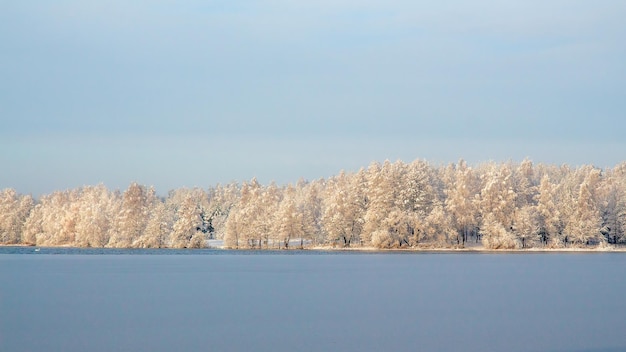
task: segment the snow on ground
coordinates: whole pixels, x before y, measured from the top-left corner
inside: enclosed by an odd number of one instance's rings
[[[223,240],[211,239],[207,241],[207,243],[209,248],[214,248],[223,249],[224,247],[224,242]]]
[[[206,241],[209,248],[224,249],[224,241],[216,239],[211,239]],[[284,249],[284,243],[281,241],[272,241],[270,240],[268,245],[270,249]],[[300,248],[301,242],[301,238],[298,238],[289,240],[289,249],[296,249]],[[304,240],[303,245],[308,248],[311,246],[312,242],[311,240]],[[263,249],[267,249],[266,248],[264,243]]]

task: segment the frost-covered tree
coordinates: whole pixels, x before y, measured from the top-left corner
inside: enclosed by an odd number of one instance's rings
[[[276,227],[279,207],[283,194],[283,190],[278,187],[273,181],[268,187],[262,188],[255,211],[256,216],[252,226],[252,232],[250,233],[255,235],[256,239],[252,241],[252,246],[258,246],[260,249],[263,245],[267,246],[269,242],[270,238],[276,243],[284,242],[284,238],[277,238]]]
[[[1,191],[0,192],[0,244],[18,244],[22,242],[22,232],[23,226],[29,214],[34,206],[34,199],[29,195],[19,195],[14,189],[6,189]]]
[[[76,222],[76,226],[75,245],[82,247],[98,247],[111,246],[110,241],[111,235],[115,233],[115,224],[118,219],[119,210],[122,203],[117,194],[109,192],[103,184],[96,186],[89,186],[81,188],[78,203]],[[130,247],[130,242],[120,246],[118,247]]]
[[[49,195],[45,195],[40,198],[39,203],[32,215],[27,219],[28,237],[34,238],[37,245],[48,246],[75,245],[76,235],[76,225],[79,214],[79,200],[80,190],[69,190],[65,191],[56,191]]]
[[[354,243],[359,241],[364,222],[363,218],[365,211],[365,203],[366,201],[362,186],[361,177],[354,177],[354,175],[349,175],[342,171],[339,175],[329,180],[326,193],[323,204],[323,222],[328,241],[333,244],[338,244],[343,247],[349,247]]]
[[[513,175],[513,185],[516,196],[516,207],[519,208],[530,205],[534,205],[536,196],[539,188],[537,186],[538,182],[535,177],[535,173],[532,161],[525,159],[515,168]]]
[[[322,194],[325,183],[324,179],[308,183],[302,181],[298,183],[297,188],[300,193],[299,204],[298,206],[300,211],[303,215],[302,219],[305,239],[311,240],[316,244],[323,243],[326,235],[323,230],[322,221]]]
[[[521,246],[521,248],[528,248],[533,247],[540,241],[538,219],[536,207],[532,205],[525,205],[515,211],[513,226],[513,233],[517,239]]]
[[[237,203],[239,196],[239,185],[236,183],[231,183],[225,186],[219,185],[213,188],[209,189],[208,204],[204,213],[204,218],[206,230],[210,239],[223,239],[224,237],[226,224],[231,208]]]
[[[175,220],[173,224],[169,242],[171,248],[201,248],[206,246],[206,236],[201,230],[203,224],[203,220],[201,214],[201,209],[197,201],[192,194],[187,194],[183,200],[178,206],[175,213]]]
[[[598,205],[602,220],[602,233],[606,238],[607,243],[617,244],[625,240],[626,226],[626,163],[622,163],[609,171],[598,189],[599,198]]]
[[[169,236],[172,231],[172,227],[174,223],[175,214],[173,210],[167,207],[164,203],[159,200],[157,200],[150,209],[150,213],[147,220],[145,228],[141,234],[135,240],[132,247],[141,248],[166,248],[169,244]]]
[[[489,164],[487,171],[483,176],[483,186],[480,193],[480,210],[483,221],[481,229],[483,243],[486,247],[495,249],[500,248],[513,248],[516,246],[515,241],[509,239],[516,237],[512,234],[513,226],[513,222],[517,196],[514,190],[511,165],[505,164],[498,166],[494,164]]]
[[[389,214],[394,210],[395,197],[398,192],[395,183],[392,164],[387,160],[382,165],[378,163],[371,163],[365,174],[363,170],[359,171],[364,178],[366,186],[363,190],[367,203],[361,209],[364,213],[362,218],[363,230],[361,237],[364,243],[373,245],[379,247],[387,247],[397,245],[396,238],[393,238],[393,230],[391,227],[394,221]],[[358,204],[358,200],[354,199],[355,204]]]
[[[457,244],[465,245],[469,235],[474,234],[474,229],[478,227],[478,211],[477,207],[478,203],[478,183],[476,178],[472,169],[466,165],[465,161],[461,160],[458,164],[454,171],[453,177],[447,187],[446,191],[447,197],[445,201],[446,210],[452,218],[451,222],[454,224],[457,232],[456,240]]]
[[[518,239],[516,237],[509,228],[505,227],[502,222],[497,220],[495,215],[491,214],[487,214],[484,218],[483,224],[481,229],[484,233],[482,240],[484,247],[490,249],[514,249],[519,247]]]
[[[36,199],[20,195],[11,189],[0,192],[0,243],[11,244],[24,243],[48,246],[173,247],[183,248],[205,246],[208,239],[223,239],[227,248],[287,248],[292,239],[299,238],[301,246],[309,242],[345,246],[358,244],[383,248],[463,246],[470,235],[487,248],[512,248],[580,246],[594,246],[605,243],[620,244],[626,241],[626,162],[606,171],[590,166],[572,167],[539,164],[535,166],[529,159],[518,163],[488,163],[470,167],[462,160],[457,164],[435,167],[418,160],[411,163],[395,162],[373,163],[355,173],[342,172],[336,176],[311,182],[301,181],[293,186],[262,185],[255,179],[240,185],[233,183],[204,190],[195,188],[170,191],[165,199],[157,198],[154,190],[133,183],[124,192],[110,191],[101,185],[54,192]]]
[[[430,211],[436,196],[431,184],[430,175],[430,166],[425,162],[417,160],[409,165],[399,161],[392,164],[388,161],[381,165],[376,163],[372,163],[364,175],[366,182],[366,208],[362,238],[364,243],[369,243],[378,247],[389,247],[416,246],[420,241],[420,237],[423,231],[422,226],[424,219]]]
[[[398,214],[392,218],[396,219],[393,229],[398,234],[400,247],[404,243],[412,247],[419,244],[424,230],[423,228],[425,219],[432,211],[437,201],[437,197],[432,185],[431,176],[431,169],[427,162],[417,160],[409,164],[396,163],[397,175],[398,173],[396,186],[399,191],[395,199],[394,209],[393,213]]]
[[[586,174],[583,181],[579,186],[578,195],[575,201],[574,210],[565,231],[568,235],[571,242],[578,246],[591,244],[589,242],[598,243],[605,240],[601,235],[602,222],[597,203],[597,189],[600,179],[600,170],[595,169],[583,170]]]
[[[425,244],[428,246],[432,246],[440,248],[445,248],[454,243],[458,245],[458,231],[452,221],[452,217],[446,212],[446,208],[441,205],[435,205],[428,216],[424,219],[424,232],[423,236]]]
[[[288,249],[291,239],[304,237],[305,233],[303,218],[304,215],[298,206],[297,201],[297,192],[296,188],[289,184],[284,191],[284,195],[278,207],[275,219],[275,230],[274,228],[275,237],[279,243],[281,243],[283,248]]]
[[[43,227],[42,212],[42,207],[41,203],[35,205],[24,222],[22,229],[22,242],[20,243],[31,245],[37,245],[37,236],[43,232],[42,227]]]
[[[277,203],[278,191],[274,185],[268,190],[264,190],[255,177],[249,182],[243,183],[241,189],[241,195],[239,201],[233,205],[226,223],[226,230],[224,238],[225,246],[229,248],[250,248],[261,247],[264,243],[268,243],[271,232],[271,228],[273,224],[272,219],[275,211],[274,207]]]
[[[247,216],[246,211],[258,191],[254,190],[259,185],[253,181],[251,185],[245,182],[241,186],[239,200],[235,202],[230,209],[228,217],[225,223],[224,242],[224,247],[235,249],[240,247],[240,239],[243,247],[245,243],[244,237],[247,230],[250,226],[250,218]]]
[[[122,195],[121,205],[118,213],[116,217],[116,224],[108,245],[112,247],[118,247],[127,248],[136,246],[135,242],[144,232],[149,215],[152,208],[157,199],[153,188],[148,188],[133,182]]]
[[[580,186],[583,182],[585,170],[581,169],[573,170],[567,165],[560,166],[560,174],[552,175],[559,182],[555,189],[556,197],[556,204],[559,211],[558,218],[560,222],[559,230],[556,236],[552,236],[550,247],[565,247],[571,244],[572,238],[569,230],[573,228],[571,221],[575,221],[576,204],[578,196],[580,192]]]
[[[564,223],[560,217],[559,207],[557,205],[557,186],[552,183],[548,175],[544,175],[540,183],[539,192],[536,196],[536,203],[535,216],[540,244],[544,246],[553,245],[561,243],[560,238],[564,227]]]

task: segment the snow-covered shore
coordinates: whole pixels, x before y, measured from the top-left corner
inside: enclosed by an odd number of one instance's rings
[[[464,247],[436,247],[432,246],[401,248],[381,248],[356,245],[348,247],[344,247],[328,245],[316,245],[309,242],[305,242],[303,248],[300,247],[300,239],[292,239],[288,249],[275,245],[271,245],[260,249],[256,248],[248,248],[252,250],[291,250],[327,251],[348,252],[352,251],[365,252],[387,252],[391,253],[396,252],[435,252],[456,253],[471,252],[494,253],[531,253],[554,252],[564,253],[573,252],[626,252],[626,246],[618,245],[609,245],[589,247],[574,247],[552,248],[545,248],[537,247],[513,249],[492,249],[486,248],[481,244],[469,244]],[[227,251],[233,249],[224,247],[224,240],[214,240],[207,240],[207,248],[212,249],[218,249]],[[31,244],[0,244],[0,247],[41,247]],[[59,246],[43,246],[54,248],[71,248],[74,246],[66,245]]]

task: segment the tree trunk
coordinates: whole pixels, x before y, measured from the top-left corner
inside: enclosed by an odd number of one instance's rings
[[[350,245],[350,240],[345,236],[343,236],[344,244],[344,248],[347,247],[351,246]]]

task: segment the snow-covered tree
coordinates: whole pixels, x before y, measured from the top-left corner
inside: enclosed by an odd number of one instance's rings
[[[453,223],[457,232],[456,240],[457,244],[465,245],[469,235],[474,234],[474,229],[478,227],[478,213],[477,204],[478,186],[476,178],[472,169],[466,165],[465,161],[461,160],[458,164],[454,171],[454,175],[450,182],[446,191],[447,197],[445,201],[446,211],[451,215]]]
[[[29,214],[34,206],[34,199],[29,195],[19,195],[14,189],[6,189],[1,191],[0,192],[0,244],[18,244],[22,242],[22,232],[23,226]]]
[[[441,205],[434,206],[429,215],[425,218],[423,228],[423,235],[424,241],[427,246],[432,246],[440,248],[448,247],[450,244],[454,244],[458,245],[458,232],[451,220],[453,218],[446,211],[445,207]]]
[[[348,247],[359,241],[364,222],[363,218],[365,210],[365,196],[362,186],[361,178],[353,175],[349,175],[342,171],[339,175],[333,178],[329,181],[323,207],[323,219],[324,229],[327,235],[327,239],[330,243],[337,244],[344,247]]]
[[[80,190],[68,190],[64,191],[56,191],[49,195],[45,195],[40,198],[39,203],[31,216],[27,220],[27,229],[29,238],[34,238],[37,245],[46,246],[75,245],[76,241],[76,224],[78,220],[79,212],[79,202]]]
[[[264,243],[268,243],[273,223],[273,218],[277,202],[278,190],[274,185],[265,191],[255,177],[249,183],[243,183],[241,190],[241,195],[239,201],[233,205],[226,223],[226,230],[224,238],[225,244],[228,248],[250,248],[261,247]]]
[[[535,180],[535,173],[532,161],[525,159],[515,168],[513,176],[513,185],[516,196],[516,207],[521,208],[528,205],[533,205],[535,202],[535,198],[538,191],[537,183],[539,182]]]
[[[598,205],[602,220],[602,232],[608,243],[616,244],[626,240],[625,236],[626,232],[626,163],[622,163],[609,171],[598,189],[599,198]]]
[[[595,169],[583,170],[586,174],[582,183],[580,184],[577,198],[575,200],[574,211],[565,229],[570,241],[579,246],[606,241],[601,235],[602,221],[598,207],[596,194],[600,179],[600,170]]]
[[[115,223],[118,219],[119,210],[122,203],[118,196],[108,191],[104,185],[82,187],[80,191],[80,198],[77,200],[78,206],[76,221],[76,226],[75,245],[82,247],[97,247],[112,246],[109,242],[111,235],[115,233],[116,228]],[[120,245],[120,247],[130,247],[130,243]]]
[[[0,243],[9,244],[25,243],[46,246],[175,247],[184,248],[205,246],[208,239],[223,239],[227,248],[287,248],[292,239],[299,238],[301,247],[308,242],[346,246],[358,244],[383,248],[464,246],[469,236],[473,236],[487,248],[511,248],[581,246],[626,243],[626,162],[606,171],[588,165],[576,167],[534,164],[529,160],[499,164],[491,162],[470,167],[462,160],[457,164],[433,167],[424,161],[417,160],[411,163],[395,162],[373,163],[355,173],[342,172],[336,176],[311,182],[301,181],[294,185],[278,186],[273,183],[263,187],[255,178],[240,185],[233,183],[204,190],[196,188],[171,190],[165,199],[159,199],[153,189],[133,183],[124,192],[110,191],[102,185],[90,186],[43,195],[37,200],[8,189],[0,192]]]
[[[483,221],[481,228],[482,238],[483,244],[488,248],[513,248],[517,245],[515,241],[515,237],[512,233],[513,227],[513,222],[517,196],[513,187],[512,170],[510,164],[503,164],[499,166],[491,164],[487,167],[487,171],[483,176],[483,185],[480,195],[480,210]]]
[[[133,244],[133,247],[140,248],[163,248],[169,245],[168,240],[170,233],[171,233],[175,215],[173,211],[162,202],[157,200],[150,209],[150,211],[145,228],[138,238],[136,238]]]
[[[482,242],[485,248],[492,249],[514,249],[520,247],[517,239],[510,229],[504,226],[501,221],[497,220],[496,216],[490,213],[485,215],[481,229],[483,233]]]
[[[156,197],[154,189],[143,186],[133,182],[122,195],[121,205],[118,213],[116,217],[116,225],[109,242],[108,246],[126,248],[136,246],[135,242],[144,232],[151,209],[156,201]]]
[[[513,225],[513,233],[517,239],[521,246],[521,248],[529,248],[535,246],[540,240],[537,211],[535,206],[531,205],[525,205],[516,210]]]
[[[231,183],[225,186],[219,185],[213,188],[209,189],[208,201],[208,205],[204,214],[204,219],[209,239],[223,239],[224,237],[226,224],[230,211],[234,204],[238,201],[240,189],[238,183]]]
[[[391,163],[387,160],[381,165],[378,163],[371,163],[366,172],[360,171],[366,181],[365,194],[364,196],[367,200],[367,205],[359,210],[364,212],[362,219],[363,227],[363,231],[361,238],[365,244],[370,244],[380,247],[387,247],[397,245],[396,240],[392,236],[391,221],[390,214],[393,210],[395,201],[395,196],[398,191],[394,183],[394,177]],[[359,204],[357,200],[354,200],[355,204]]]
[[[274,231],[276,240],[281,243],[283,248],[287,249],[289,248],[290,240],[294,238],[303,238],[305,234],[303,219],[304,215],[297,204],[297,197],[296,188],[289,184],[284,191],[284,195],[278,207],[275,219],[275,227]]]
[[[300,211],[303,215],[302,219],[304,232],[304,238],[311,240],[316,244],[324,242],[325,236],[322,224],[322,195],[325,182],[324,180],[320,180],[308,183],[302,181],[298,183],[297,188],[300,193],[300,201],[298,206]]]
[[[539,192],[536,196],[536,206],[535,217],[537,224],[537,229],[540,243],[544,246],[561,244],[560,238],[564,227],[564,223],[560,217],[559,207],[557,205],[557,186],[552,183],[548,175],[544,175],[539,186]]]
[[[187,194],[182,202],[179,204],[175,214],[175,221],[172,227],[172,232],[170,236],[170,246],[173,248],[201,248],[206,246],[206,237],[201,230],[203,223],[200,206],[192,194]]]

